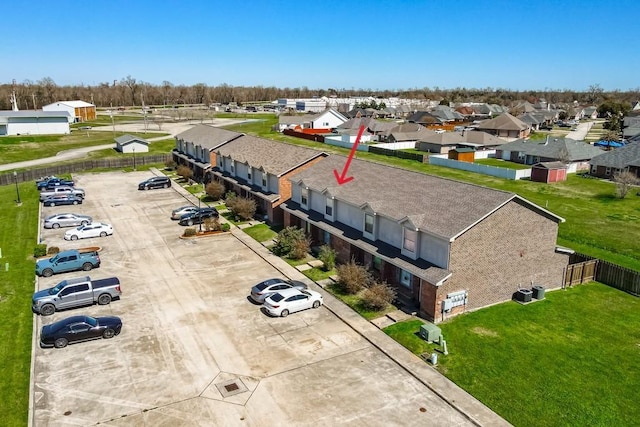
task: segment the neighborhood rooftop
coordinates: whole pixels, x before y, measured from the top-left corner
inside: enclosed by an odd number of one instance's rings
[[[208,149],[213,149],[227,142],[243,135],[243,134],[212,126],[203,124],[198,124],[176,136],[177,139],[188,141]]]

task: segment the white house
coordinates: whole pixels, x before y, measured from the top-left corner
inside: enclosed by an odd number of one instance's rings
[[[283,115],[279,116],[278,130],[281,132],[286,129],[321,129],[328,130],[336,128],[348,120],[344,115],[333,109],[328,109],[326,110],[314,115],[292,115],[294,116]]]
[[[71,117],[67,111],[37,111],[33,110],[17,111],[0,111],[0,135],[34,135],[57,134],[70,134],[69,124]]]
[[[42,107],[43,111],[65,111],[69,113],[71,119],[71,123],[75,122],[92,120],[96,120],[96,106],[81,100],[76,100],[72,101],[60,101],[49,104]]]
[[[116,150],[125,153],[145,153],[149,151],[149,142],[145,139],[126,134],[115,138],[116,146]]]

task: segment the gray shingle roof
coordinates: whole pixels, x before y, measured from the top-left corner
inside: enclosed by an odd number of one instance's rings
[[[322,192],[353,205],[363,207],[367,205],[378,214],[399,222],[408,220],[420,230],[448,239],[452,239],[501,206],[514,198],[522,200],[515,194],[396,168],[354,159],[351,164],[348,175],[355,177],[352,181],[341,186],[337,184],[333,170],[342,171],[346,161],[345,157],[332,155],[327,158],[294,175],[293,181],[302,183],[315,191]],[[525,201],[524,205],[536,206]],[[558,222],[563,220],[558,217],[554,217]],[[534,208],[543,211],[540,207]]]
[[[504,144],[497,149],[502,151],[519,152],[529,155],[553,159],[573,161],[588,160],[599,155],[604,151],[599,148],[582,141],[577,141],[567,138],[551,138],[547,140],[533,141],[520,139],[509,143]]]
[[[606,152],[591,159],[590,163],[591,165],[608,167],[622,169],[628,166],[633,166],[640,167],[640,141],[638,142],[631,142],[624,146],[611,151]]]
[[[260,138],[248,135],[244,135],[219,147],[214,152],[225,157],[229,157],[238,162],[243,163],[247,163],[253,167],[257,168],[261,168],[265,171],[276,176],[280,176],[296,167],[305,163],[319,156],[326,156],[324,152],[281,142]]]
[[[485,129],[490,130],[516,130],[520,131],[528,128],[529,126],[520,120],[513,116],[508,113],[504,113],[499,116],[493,119],[483,121],[478,124],[478,129],[483,130]]]
[[[431,132],[420,139],[420,142],[426,142],[443,145],[460,144],[467,144],[477,146],[499,146],[504,145],[506,141],[497,137],[484,132],[476,131],[465,131],[464,133],[454,132],[445,132],[443,133]]]
[[[176,135],[176,139],[183,140],[187,142],[191,142],[195,144],[211,150],[227,142],[243,135],[243,134],[216,127],[203,124],[198,124],[193,127],[181,133]]]
[[[143,138],[138,137],[127,134],[115,138],[115,141],[121,145],[125,145],[131,142],[137,141],[143,144],[149,144],[149,142]]]

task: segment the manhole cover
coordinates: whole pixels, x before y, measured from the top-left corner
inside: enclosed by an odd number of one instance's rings
[[[228,380],[220,383],[215,384],[218,390],[224,398],[238,394],[248,391],[248,389],[238,377],[237,379]]]
[[[239,386],[235,383],[234,383],[224,386],[227,392],[232,392],[238,390],[239,390]]]

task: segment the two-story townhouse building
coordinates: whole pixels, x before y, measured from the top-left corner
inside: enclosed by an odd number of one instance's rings
[[[556,251],[558,225],[563,219],[515,194],[354,159],[348,172],[355,178],[347,184],[338,185],[332,170],[341,170],[347,159],[333,154],[322,161],[292,176],[291,199],[283,204],[285,226],[298,226],[306,230],[315,245],[327,244],[335,249],[339,262],[347,262],[351,259],[371,269],[378,278],[395,287],[400,295],[418,304],[421,315],[436,322],[464,311],[476,309],[511,299],[518,287],[530,287],[532,282],[550,288],[560,288],[568,257]]]
[[[176,135],[176,146],[172,153],[173,160],[178,164],[186,165],[192,169],[194,173],[194,179],[201,182],[205,177],[207,172],[212,166],[216,164],[215,151],[217,148],[226,143],[242,136],[243,134],[203,124],[198,124],[188,130]]]
[[[284,201],[290,198],[291,192],[291,183],[289,179],[292,175],[309,167],[326,157],[326,153],[316,150],[247,135],[243,135],[224,144],[215,149],[216,162],[208,173],[208,179],[215,179],[224,183],[228,191],[233,191],[239,196],[253,198],[257,204],[257,212],[266,216],[266,220],[272,224],[283,224],[283,212],[278,206]]]

